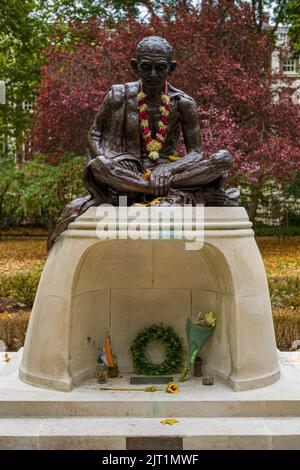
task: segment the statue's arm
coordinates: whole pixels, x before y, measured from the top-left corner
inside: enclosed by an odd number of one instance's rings
[[[192,171],[195,164],[203,159],[203,154],[201,149],[200,136],[200,129],[198,119],[198,111],[196,103],[194,99],[186,95],[179,100],[178,105],[184,141],[187,152],[185,156],[169,165],[168,166],[168,170],[171,175],[175,175],[180,174],[184,171]]]
[[[186,96],[179,100],[178,106],[181,118],[181,122],[184,141],[187,152],[187,154],[193,152],[200,154],[202,153],[201,149],[200,136],[200,130],[198,118],[198,111],[196,103],[194,99]]]
[[[96,115],[95,119],[88,133],[88,141],[89,159],[92,159],[104,154],[103,150],[102,143],[103,132],[109,131],[111,123],[112,96],[112,91],[109,91],[104,98],[99,110]]]

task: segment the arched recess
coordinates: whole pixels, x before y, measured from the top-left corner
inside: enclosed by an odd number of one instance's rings
[[[187,251],[183,240],[109,240],[99,241],[88,247],[82,255],[75,272],[73,281],[70,326],[70,353],[69,370],[75,384],[94,374],[97,352],[87,340],[88,336],[92,337],[100,347],[103,343],[108,330],[111,334],[114,350],[118,357],[119,366],[122,371],[131,371],[130,344],[139,330],[154,323],[160,323],[173,326],[177,333],[185,339],[185,326],[188,315],[195,318],[198,312],[213,310],[217,315],[217,328],[212,338],[202,352],[208,367],[214,370],[221,377],[229,377],[231,370],[231,340],[229,327],[233,320],[233,286],[232,275],[224,255],[217,247],[210,243],[205,243],[201,250]]]

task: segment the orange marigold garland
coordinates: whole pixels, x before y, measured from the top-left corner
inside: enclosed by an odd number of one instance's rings
[[[159,153],[166,139],[167,135],[167,128],[168,120],[170,109],[170,99],[167,93],[167,81],[165,87],[165,93],[161,97],[161,105],[159,109],[161,113],[161,117],[158,123],[159,128],[156,134],[155,138],[152,138],[151,131],[149,124],[148,115],[148,106],[146,102],[147,95],[143,91],[139,92],[138,97],[138,105],[140,124],[142,128],[146,149],[149,153],[148,155],[149,159],[155,161],[159,159]]]

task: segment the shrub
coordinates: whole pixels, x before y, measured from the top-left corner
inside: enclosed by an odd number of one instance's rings
[[[9,275],[5,274],[0,277],[0,298],[6,298],[10,297],[16,302],[27,306],[32,307],[36,293],[39,281],[41,275],[41,271],[34,269],[29,271],[17,273],[18,274]]]
[[[22,312],[11,314],[5,312],[0,314],[0,340],[4,341],[7,347],[8,351],[12,351],[17,350],[22,347],[24,343],[29,320],[30,312]]]
[[[273,310],[273,319],[277,346],[282,352],[290,349],[293,341],[300,339],[300,309],[295,310],[277,309]],[[10,314],[6,312],[0,314],[0,340],[4,341],[9,351],[18,350],[24,343],[30,315],[30,312],[22,312]]]
[[[273,311],[273,318],[276,340],[277,346],[279,350],[288,350],[291,348],[292,342],[300,338],[300,308],[294,311],[292,310],[279,309]]]
[[[283,308],[287,307],[294,308],[300,307],[300,277],[290,276],[283,276],[279,277],[273,277],[269,278],[269,286],[272,306],[276,308]]]
[[[299,236],[300,234],[300,226],[294,225],[283,226],[267,225],[259,221],[257,221],[256,223],[255,221],[253,228],[256,236],[260,237],[261,236]]]

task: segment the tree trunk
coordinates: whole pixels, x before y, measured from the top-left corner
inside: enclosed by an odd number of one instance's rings
[[[52,235],[51,234],[54,228],[54,219],[53,214],[49,213],[48,214],[48,220],[47,225],[48,231],[48,235]]]
[[[260,187],[254,187],[253,189],[252,187],[251,200],[248,211],[249,220],[253,223],[254,223],[257,213],[258,206],[259,202],[259,199]]]

